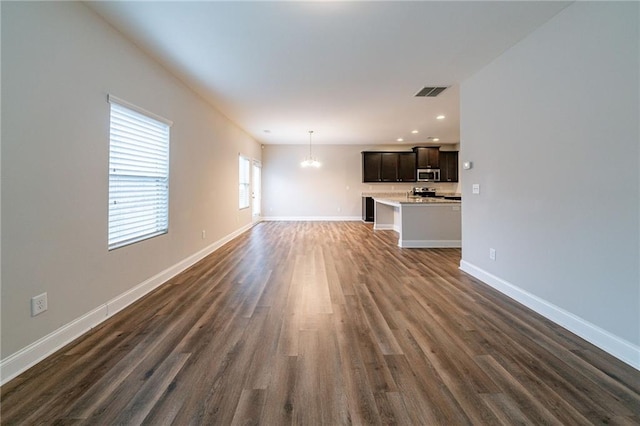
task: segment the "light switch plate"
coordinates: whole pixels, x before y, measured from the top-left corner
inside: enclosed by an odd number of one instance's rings
[[[480,185],[478,184],[473,184],[472,187],[472,193],[475,194],[480,194]]]

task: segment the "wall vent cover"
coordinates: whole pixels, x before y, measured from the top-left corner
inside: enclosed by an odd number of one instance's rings
[[[417,97],[434,97],[438,96],[441,92],[448,88],[446,87],[424,87],[414,96]]]

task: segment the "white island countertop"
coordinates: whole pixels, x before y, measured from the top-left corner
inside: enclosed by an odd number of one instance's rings
[[[409,205],[413,205],[417,204],[426,205],[453,204],[461,204],[461,200],[453,200],[441,198],[427,197],[399,196],[373,196],[374,200],[377,202],[390,205],[398,206],[402,204]]]

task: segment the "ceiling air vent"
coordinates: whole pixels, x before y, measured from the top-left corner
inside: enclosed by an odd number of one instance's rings
[[[448,88],[446,87],[425,87],[419,91],[415,96],[416,97],[433,97],[437,96],[443,91]]]

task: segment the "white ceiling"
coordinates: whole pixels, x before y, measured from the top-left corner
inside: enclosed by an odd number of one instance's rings
[[[567,6],[569,2],[402,1],[371,2],[365,1],[267,2],[196,2],[115,1],[85,3],[262,143],[289,144],[308,143],[308,130],[314,130],[313,144],[398,144],[397,138],[404,138],[403,144],[425,143],[428,137],[438,137],[441,143],[459,143],[459,83],[480,69]],[[435,98],[414,98],[422,86],[452,86]],[[439,113],[447,116],[443,121],[434,119]]]

